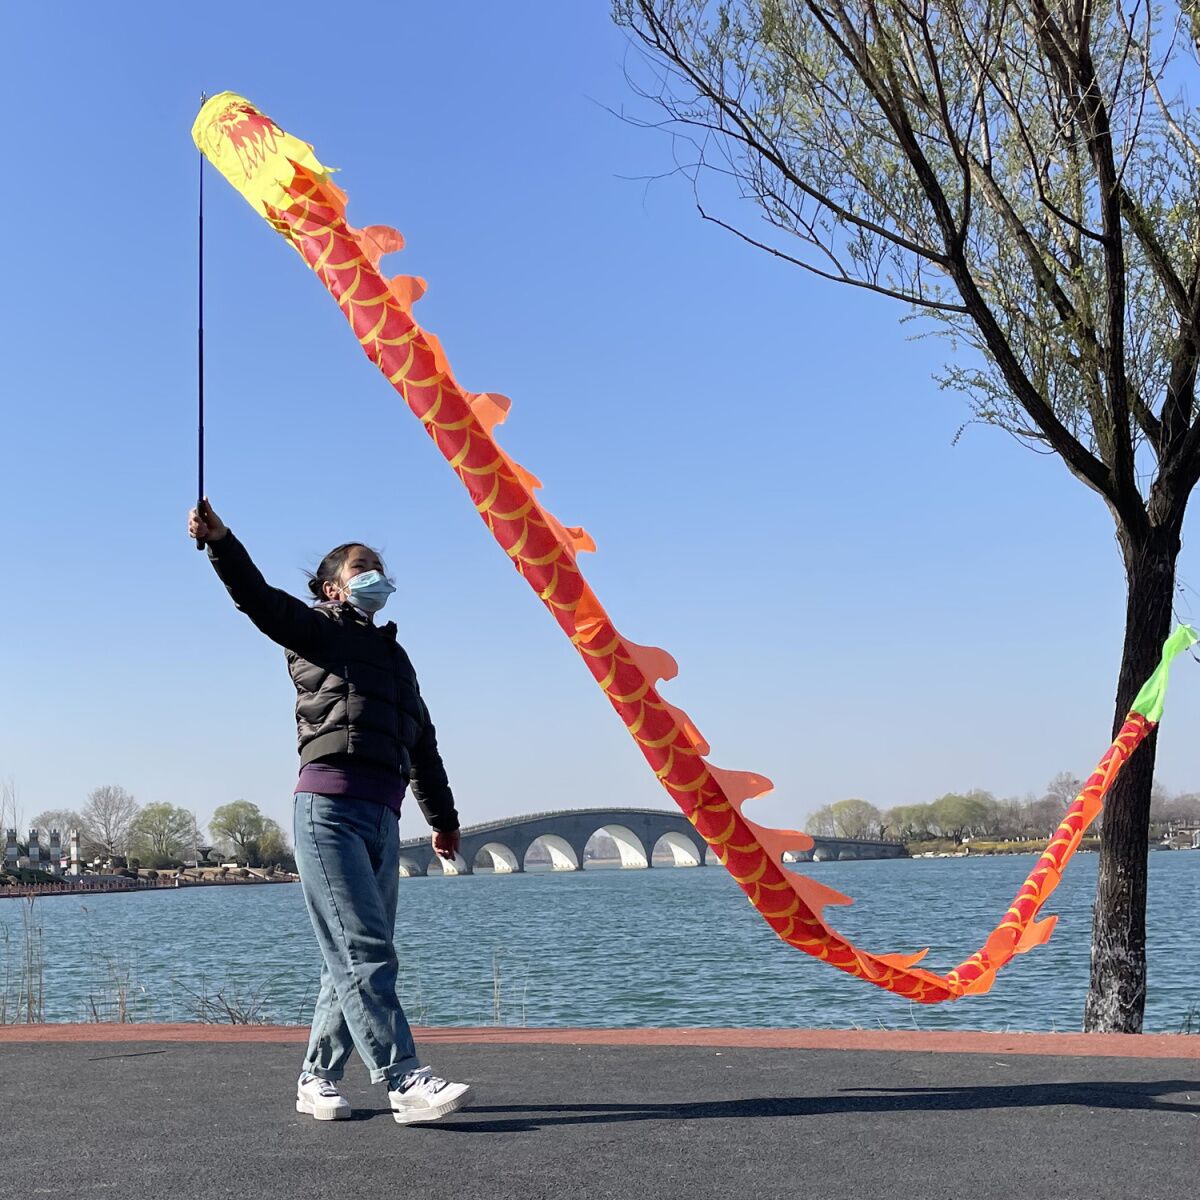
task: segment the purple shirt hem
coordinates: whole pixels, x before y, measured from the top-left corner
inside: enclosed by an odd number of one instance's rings
[[[400,774],[371,766],[315,761],[302,766],[294,792],[309,792],[324,795],[346,796],[354,799],[383,804],[400,816],[406,785]]]

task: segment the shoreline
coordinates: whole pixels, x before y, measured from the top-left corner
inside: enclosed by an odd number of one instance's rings
[[[972,1031],[684,1027],[633,1027],[629,1028],[494,1026],[413,1026],[414,1037],[427,1044],[703,1047],[831,1051],[863,1051],[1163,1059],[1200,1060],[1200,1037],[1168,1033],[1069,1033]],[[310,1037],[308,1025],[214,1025],[197,1022],[153,1024],[57,1023],[0,1026],[0,1044],[93,1042],[100,1043],[263,1043],[304,1045]]]
[[[172,892],[197,888],[220,887],[244,887],[255,888],[265,885],[294,884],[299,882],[298,876],[281,878],[230,879],[143,881],[132,881],[120,884],[111,882],[80,885],[23,884],[0,888],[0,900],[39,898],[55,896],[67,896],[145,893],[167,891]]]
[[[180,878],[130,881],[118,883],[110,879],[97,883],[21,884],[0,886],[0,901],[61,896],[89,896],[170,891],[216,887],[257,887],[263,885],[295,884],[299,882],[299,875],[280,875],[272,877],[184,879]],[[914,850],[904,857],[909,861],[928,861],[934,859],[975,859],[1024,856],[1039,857],[1046,851],[1041,845],[1017,844],[999,849],[990,843],[987,849],[962,851]],[[873,859],[852,859],[828,864],[798,860],[786,863],[787,867],[838,865],[848,862],[884,861]],[[1196,847],[1174,847],[1150,843],[1147,853],[1166,850],[1185,852]],[[597,860],[596,865],[605,870],[652,868],[621,868],[618,860]],[[1099,852],[1098,838],[1093,845],[1082,845],[1076,853],[1089,854]],[[512,874],[543,874],[552,872],[541,869]],[[666,862],[653,869],[676,869]],[[479,871],[483,875],[492,875],[492,871]],[[575,868],[577,872],[587,868]]]

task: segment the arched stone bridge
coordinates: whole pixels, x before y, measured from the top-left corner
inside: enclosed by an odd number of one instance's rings
[[[605,833],[615,842],[623,868],[650,868],[656,855],[668,854],[675,866],[697,866],[705,864],[707,845],[680,811],[628,808],[593,808],[536,813],[465,827],[462,831],[460,852],[454,864],[442,864],[433,853],[428,837],[405,839],[400,844],[400,872],[406,876],[424,875],[440,869],[452,874],[470,874],[477,867],[504,873],[524,872],[528,852],[536,842],[547,852],[553,870],[576,870],[584,866],[586,846],[595,833]],[[798,861],[908,856],[902,843],[862,842],[845,839],[814,838],[814,850],[795,857]]]
[[[812,850],[800,852],[789,852],[787,858],[795,862],[850,861],[868,859],[910,858],[904,842],[892,839],[881,840],[840,838],[811,835],[814,843]]]

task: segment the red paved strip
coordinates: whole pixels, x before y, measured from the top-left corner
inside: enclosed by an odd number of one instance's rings
[[[1165,1035],[1006,1033],[986,1032],[672,1028],[652,1029],[586,1029],[507,1027],[444,1027],[414,1029],[420,1043],[519,1045],[577,1045],[695,1047],[955,1053],[1200,1060],[1200,1037]],[[0,1043],[119,1042],[252,1043],[305,1044],[309,1033],[307,1027],[183,1024],[57,1024],[0,1026]]]

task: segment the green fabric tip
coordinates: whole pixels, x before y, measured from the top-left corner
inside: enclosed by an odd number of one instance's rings
[[[1133,704],[1131,711],[1141,714],[1149,721],[1156,723],[1162,718],[1170,666],[1174,658],[1185,649],[1200,641],[1200,633],[1191,627],[1185,625],[1177,628],[1165,642],[1159,666],[1143,686]]]

